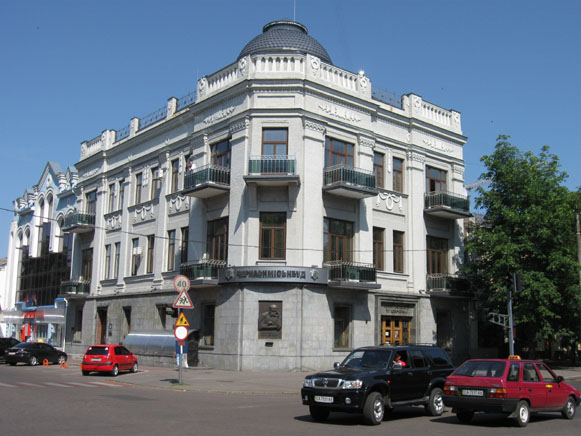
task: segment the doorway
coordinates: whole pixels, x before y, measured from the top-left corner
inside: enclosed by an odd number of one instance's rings
[[[381,319],[381,345],[407,345],[410,341],[410,332],[411,318],[400,318],[383,316]]]
[[[97,311],[97,344],[106,344],[107,324],[107,308],[98,308]]]

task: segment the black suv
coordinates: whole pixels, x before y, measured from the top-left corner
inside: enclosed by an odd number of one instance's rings
[[[440,416],[444,410],[442,391],[446,378],[455,368],[443,349],[433,346],[405,345],[407,346],[374,346],[359,348],[350,353],[340,364],[335,362],[335,369],[306,376],[301,393],[303,405],[308,405],[312,418],[317,421],[325,421],[331,411],[363,413],[365,422],[371,425],[381,424],[386,407],[389,411],[397,406],[410,405],[424,405],[428,413],[433,416]]]

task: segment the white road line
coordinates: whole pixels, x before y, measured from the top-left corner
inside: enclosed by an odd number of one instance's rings
[[[58,387],[72,388],[74,386],[70,386],[62,383],[46,382],[43,384],[48,385]]]
[[[16,386],[8,384],[2,383],[0,383],[0,386],[13,388],[14,387]]]
[[[111,383],[99,382],[89,382],[89,383],[100,386],[109,387],[121,387],[121,385]]]
[[[93,388],[98,386],[96,386],[92,385],[88,383],[72,382],[67,382],[67,384],[82,387],[88,387]]]
[[[23,386],[38,387],[45,387],[39,384],[36,384],[24,382],[17,382],[19,383],[15,383],[19,386]]]

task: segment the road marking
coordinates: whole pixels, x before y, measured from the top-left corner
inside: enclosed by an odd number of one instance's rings
[[[2,383],[0,383],[0,386],[13,388],[14,387],[16,386],[8,384]]]
[[[73,386],[66,385],[62,383],[46,382],[43,384],[52,386],[57,387],[59,387],[72,388]]]
[[[93,388],[98,386],[91,385],[90,383],[70,382],[66,382],[67,384],[75,386],[84,387],[89,387]]]
[[[17,385],[20,386],[40,387],[44,387],[44,386],[37,384],[30,383],[24,382],[18,382]]]

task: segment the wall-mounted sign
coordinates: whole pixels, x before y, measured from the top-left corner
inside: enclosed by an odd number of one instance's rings
[[[249,267],[228,267],[219,269],[219,284],[249,282],[283,282],[287,283],[289,282],[307,284],[321,284],[326,285],[328,281],[328,270],[324,268],[288,267],[266,266],[253,266]]]

